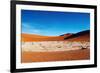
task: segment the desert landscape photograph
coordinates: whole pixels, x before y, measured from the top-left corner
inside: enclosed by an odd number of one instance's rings
[[[48,62],[65,61],[88,60],[90,59],[90,49],[91,51],[90,44],[90,15],[89,13],[75,12],[66,12],[50,11],[32,10],[21,10],[21,63],[25,63],[42,62]]]

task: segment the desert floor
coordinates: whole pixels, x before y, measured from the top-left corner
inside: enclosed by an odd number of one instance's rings
[[[21,59],[22,63],[36,62],[41,62],[54,61],[63,61],[76,60],[83,60],[91,58],[90,57],[90,49],[82,49],[84,50],[79,50],[67,51],[63,51],[49,52],[24,52],[26,51],[22,52],[22,61]]]

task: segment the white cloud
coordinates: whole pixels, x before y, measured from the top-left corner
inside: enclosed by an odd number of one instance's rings
[[[39,33],[41,31],[37,29],[33,29],[32,31],[36,33]]]
[[[22,27],[25,28],[31,28],[29,24],[27,23],[22,23]]]
[[[41,30],[34,27],[33,26],[31,27],[29,23],[22,23],[22,32],[27,33],[33,34],[37,34],[41,32]]]

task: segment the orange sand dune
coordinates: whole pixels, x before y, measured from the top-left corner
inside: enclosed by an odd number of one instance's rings
[[[30,34],[22,34],[22,42],[31,42],[36,41],[34,42],[39,41],[64,41],[65,40],[66,41],[64,38],[66,36],[43,36]],[[90,37],[89,34],[85,34],[87,35],[75,37],[70,39],[67,39],[67,41],[85,41],[90,41]],[[68,37],[67,35],[66,37]]]
[[[40,41],[59,41],[64,40],[64,36],[44,36],[31,34],[22,34],[22,41],[25,42]]]
[[[66,34],[59,36],[44,36],[32,34],[28,34],[22,33],[21,38],[22,36],[22,42],[28,42],[41,41],[65,41],[63,40],[67,41],[65,40],[70,41],[90,41],[90,31],[88,30],[84,31],[83,31],[73,34]]]
[[[49,52],[22,52],[22,56],[21,60],[22,58],[21,62],[24,63],[37,62],[41,62],[54,61],[63,61],[76,60],[83,60],[91,58],[90,57],[90,49],[86,49],[82,50],[78,50],[68,51],[63,51]]]

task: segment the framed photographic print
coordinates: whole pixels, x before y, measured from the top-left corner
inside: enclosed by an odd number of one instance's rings
[[[97,7],[92,5],[82,5],[72,4],[52,3],[41,2],[21,1],[11,1],[11,72],[18,72],[35,71],[50,70],[67,69],[86,68],[92,67],[96,67],[97,65]]]

